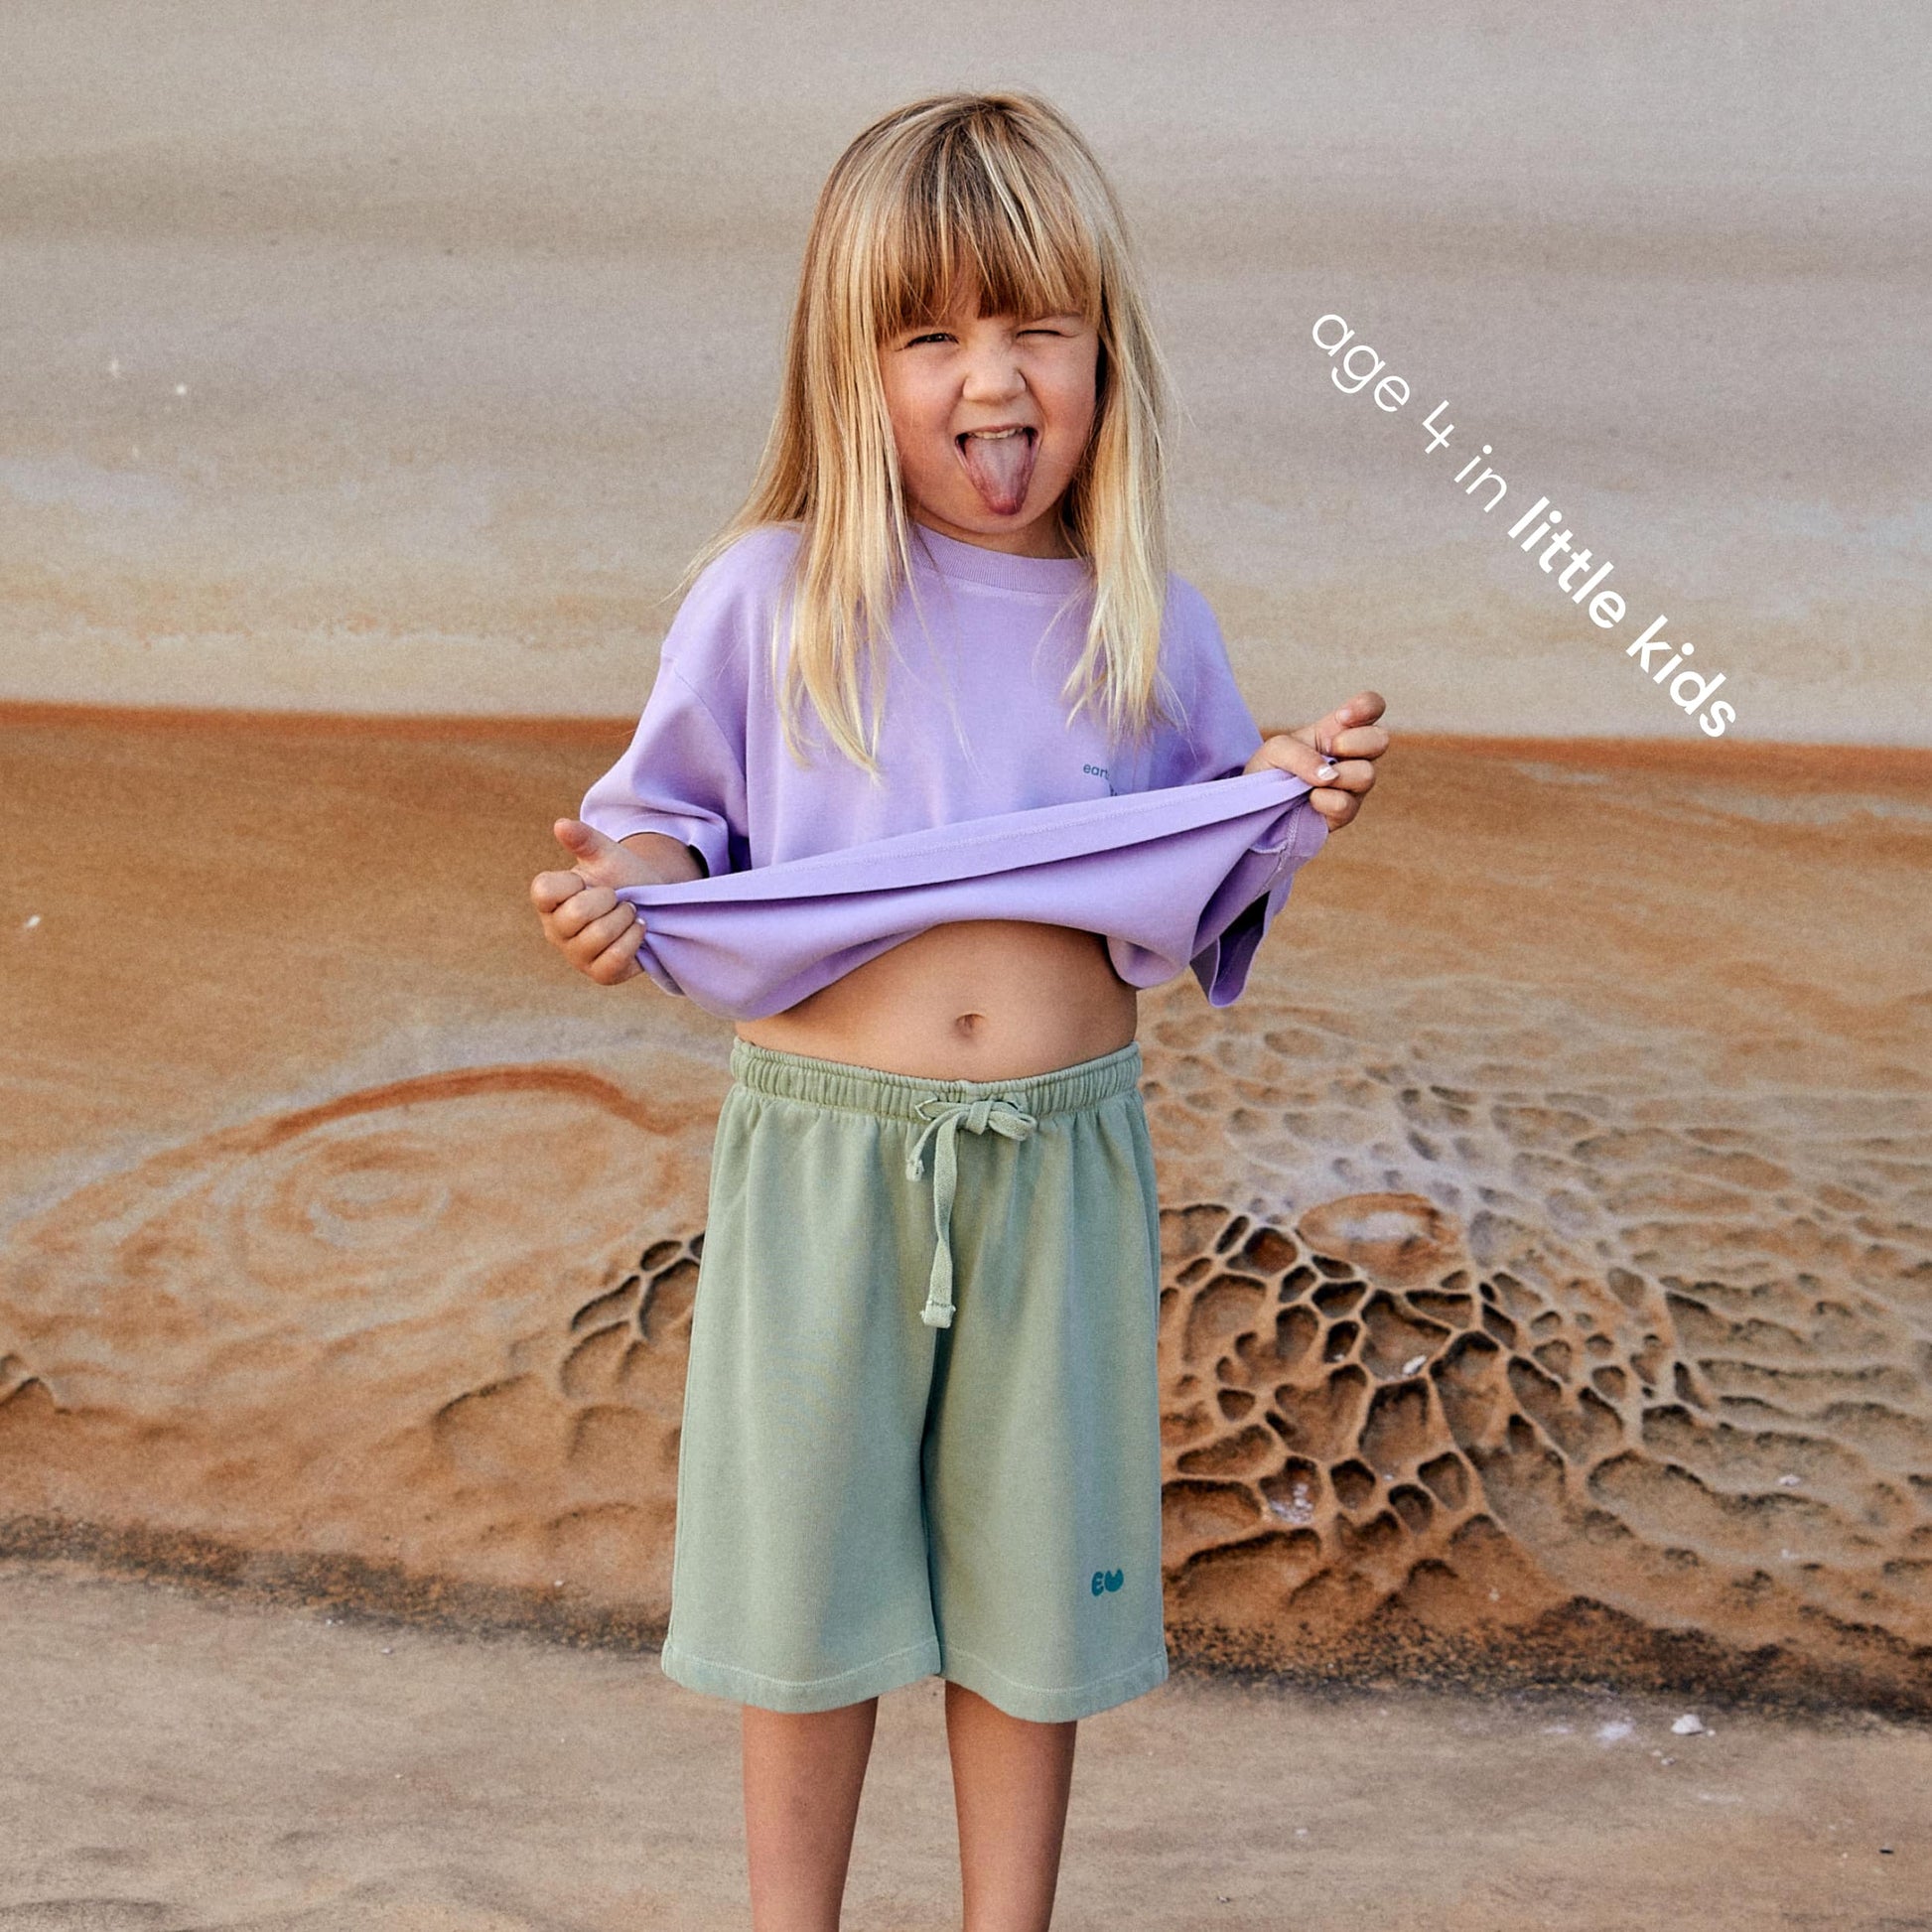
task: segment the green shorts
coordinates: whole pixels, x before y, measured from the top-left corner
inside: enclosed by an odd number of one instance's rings
[[[1158,1386],[1159,1209],[1137,1044],[1047,1073],[994,1082],[933,1080],[758,1046],[736,1038],[718,1127],[694,1307],[678,1465],[671,1611],[660,1667],[685,1688],[775,1711],[812,1712],[854,1703],[938,1672],[1020,1719],[1076,1720],[1138,1696],[1165,1680]]]

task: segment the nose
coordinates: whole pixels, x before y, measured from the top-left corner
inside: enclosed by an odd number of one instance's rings
[[[1008,400],[1026,392],[1026,378],[1012,344],[997,341],[983,345],[968,353],[961,397],[970,402],[985,404]]]

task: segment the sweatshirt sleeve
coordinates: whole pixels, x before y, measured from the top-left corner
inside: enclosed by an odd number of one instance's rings
[[[1161,726],[1156,734],[1149,789],[1202,782],[1238,774],[1262,745],[1261,733],[1234,677],[1219,625],[1207,600],[1184,579],[1172,578],[1173,660],[1169,672],[1183,714],[1179,726]]]
[[[710,878],[750,868],[743,692],[734,697],[734,666],[743,666],[742,604],[724,594],[716,564],[692,588],[663,640],[656,677],[628,747],[616,763],[590,786],[576,815],[615,841],[638,832],[661,833],[697,851]]]
[[[1152,757],[1150,788],[1207,782],[1239,774],[1263,743],[1262,734],[1235,678],[1217,620],[1204,596],[1178,577],[1173,579],[1178,669],[1172,674],[1184,716],[1181,726],[1160,728]],[[1280,844],[1250,846],[1216,894],[1202,928],[1216,933],[1190,963],[1210,1005],[1224,1008],[1240,998],[1261,939],[1286,902],[1295,871],[1325,840],[1325,822],[1309,806],[1313,825],[1293,823]]]

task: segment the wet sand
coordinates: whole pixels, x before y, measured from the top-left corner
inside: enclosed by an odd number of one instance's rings
[[[0,1923],[85,1932],[169,1932],[212,1924],[325,1932],[584,1932],[740,1927],[747,1922],[736,1708],[670,1685],[649,1654],[471,1638],[308,1611],[243,1606],[168,1585],[109,1582],[19,1564],[0,1566],[0,1651],[14,1732],[0,1774]],[[1054,1926],[1402,1932],[1624,1932],[1636,1925],[1757,1932],[1771,1926],[1860,1932],[1926,1924],[1932,1855],[1919,1796],[1932,1781],[1932,1732],[1853,1711],[1820,1723],[1695,1707],[1705,1734],[1673,1734],[1684,1704],[1608,1692],[1479,1698],[1381,1688],[1332,1697],[1176,1677],[1151,1695],[1082,1724]],[[908,1932],[957,1924],[957,1858],[939,1685],[933,1679],[883,1698],[843,1920],[852,1932]]]

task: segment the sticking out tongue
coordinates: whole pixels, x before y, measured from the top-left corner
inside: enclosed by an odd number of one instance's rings
[[[1004,436],[991,438],[971,433],[956,441],[965,469],[986,506],[997,514],[1011,515],[1023,508],[1035,467],[1037,438],[1031,429],[1021,429]]]

